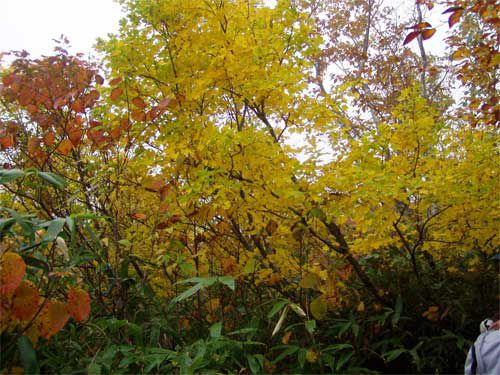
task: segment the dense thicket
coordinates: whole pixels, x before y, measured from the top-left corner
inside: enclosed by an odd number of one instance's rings
[[[0,127],[0,204],[3,217],[0,221],[0,327],[2,346],[1,366],[6,372],[89,373],[280,373],[461,372],[468,346],[477,333],[478,322],[499,310],[498,267],[488,259],[498,252],[498,105],[495,93],[498,62],[498,5],[493,1],[442,1],[440,11],[429,1],[408,2],[414,13],[401,23],[395,9],[375,0],[280,0],[273,4],[258,0],[122,0],[126,14],[117,33],[96,44],[103,59],[99,64],[68,54],[64,40],[56,47],[54,55],[32,60],[27,53],[16,53],[13,63],[2,71]],[[447,52],[439,58],[426,51],[426,40],[437,36],[427,14],[445,10]]]

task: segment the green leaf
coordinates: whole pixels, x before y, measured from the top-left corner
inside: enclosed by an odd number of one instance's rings
[[[386,362],[390,362],[394,360],[398,357],[403,353],[407,352],[407,350],[405,349],[395,349],[384,354],[385,359],[386,357]]]
[[[351,325],[351,329],[354,335],[354,337],[358,337],[360,326],[355,322],[354,321]]]
[[[76,228],[75,220],[70,216],[65,218],[66,222],[66,223],[69,229],[72,236],[75,234]]]
[[[246,327],[248,328],[243,328],[226,334],[229,336],[230,335],[240,335],[250,333],[254,333],[258,331],[258,329],[253,327]]]
[[[402,298],[401,295],[398,295],[396,302],[394,313],[394,314],[392,318],[392,323],[393,327],[396,326],[400,318],[402,310],[403,304]]]
[[[91,362],[87,368],[87,371],[88,375],[101,375],[101,365],[93,362],[92,363]]]
[[[257,267],[257,262],[255,258],[250,258],[246,263],[243,269],[243,273],[245,274],[249,274],[254,273]]]
[[[42,243],[46,243],[54,241],[62,230],[66,222],[66,218],[58,218],[49,222],[45,223],[44,223],[43,227],[44,226],[48,223],[48,227],[46,232],[42,239]]]
[[[289,303],[289,301],[285,300],[279,300],[279,301],[275,303],[270,311],[268,312],[267,317],[269,319],[270,319],[282,309],[285,305]]]
[[[152,355],[149,355],[145,356],[145,360],[147,361],[148,365],[144,368],[144,373],[149,373],[153,368],[158,366],[159,365],[164,361],[168,359],[169,355],[167,354],[156,354]]]
[[[200,290],[204,288],[203,284],[199,283],[188,289],[179,295],[172,299],[171,304],[172,305],[176,303],[184,300],[190,297]]]
[[[322,221],[326,220],[326,216],[324,212],[318,207],[315,207],[310,210],[310,214],[311,216],[319,219]]]
[[[133,246],[132,245],[131,241],[126,239],[121,239],[123,240],[119,240],[118,243],[123,246],[129,247]]]
[[[321,320],[325,318],[327,314],[327,304],[324,298],[320,297],[317,297],[311,302],[310,307],[311,312],[314,318],[318,320]]]
[[[217,282],[218,278],[216,277],[195,277],[187,279],[177,282],[177,284],[196,283],[201,284],[203,288],[204,287],[208,287],[212,285]]]
[[[298,351],[297,355],[297,359],[299,363],[301,369],[303,369],[305,365],[306,358],[307,352],[307,350],[303,348],[302,348]]]
[[[278,355],[272,362],[274,364],[278,363],[280,361],[286,357],[293,354],[299,350],[300,348],[297,346],[287,346],[285,350]]]
[[[261,372],[261,368],[258,361],[253,355],[247,354],[246,356],[250,369],[253,374],[260,374]]]
[[[50,267],[48,263],[44,261],[33,256],[23,256],[23,259],[27,265],[29,265],[35,268],[42,269],[47,273],[50,271]]]
[[[67,185],[67,183],[64,178],[60,176],[50,172],[38,172],[37,174],[43,179],[53,185],[59,188],[62,188]]]
[[[16,222],[22,228],[23,232],[26,236],[31,236],[33,235],[35,230],[33,224],[26,215],[21,215],[14,210],[9,208],[4,208],[12,217]]]
[[[227,286],[232,290],[234,291],[235,289],[235,279],[229,276],[222,276],[224,277],[219,277],[218,280],[221,283]]]
[[[350,344],[344,343],[338,343],[340,344],[335,344],[327,347],[322,351],[326,352],[331,351],[335,352],[340,351],[344,349],[351,349],[354,347]]]
[[[316,328],[316,321],[314,320],[309,320],[305,322],[305,327],[308,332],[312,335],[313,335]]]
[[[4,232],[9,230],[12,225],[16,222],[14,218],[0,218],[0,234]]]
[[[2,185],[11,182],[20,177],[25,175],[25,172],[19,169],[12,169],[10,170],[0,169],[0,184]]]
[[[25,374],[40,374],[40,371],[35,351],[29,339],[25,336],[21,336],[18,340],[18,347],[19,349],[21,362],[23,366]]]
[[[210,327],[210,336],[213,338],[220,338],[221,336],[222,326],[222,322],[217,322]]]
[[[350,351],[343,354],[338,361],[336,365],[336,371],[339,371],[345,363],[347,363],[351,358],[354,354],[354,351]]]

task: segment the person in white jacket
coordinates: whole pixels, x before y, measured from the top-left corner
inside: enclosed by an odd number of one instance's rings
[[[500,375],[500,321],[497,316],[496,321],[487,319],[481,323],[480,328],[481,333],[473,345],[469,350],[465,365],[465,375]]]

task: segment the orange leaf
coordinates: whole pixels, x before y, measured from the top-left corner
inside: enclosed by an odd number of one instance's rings
[[[136,111],[132,111],[131,116],[133,119],[140,122],[145,120],[146,116],[145,112],[142,110],[134,110]]]
[[[30,137],[28,140],[27,145],[27,149],[30,154],[33,155],[37,154],[40,149],[40,139],[35,137]]]
[[[21,283],[15,291],[14,295],[12,308],[13,314],[16,317],[20,320],[25,321],[30,320],[37,311],[39,307],[39,302],[40,298],[38,289],[29,281],[21,281]]]
[[[461,16],[462,12],[463,11],[460,10],[456,11],[452,14],[450,16],[448,20],[448,23],[450,28],[459,21],[459,20]]]
[[[421,32],[422,31],[414,31],[410,33],[406,36],[406,37],[403,43],[403,45],[405,45],[409,43],[418,36]]]
[[[143,99],[139,97],[136,97],[132,99],[132,103],[137,107],[141,109],[143,109],[147,106],[146,105]]]
[[[90,298],[89,294],[85,290],[78,288],[71,288],[68,294],[68,298],[67,309],[70,315],[78,322],[88,319],[90,312]]]
[[[116,127],[109,131],[109,136],[110,134],[111,139],[115,140],[119,138],[120,136],[122,131],[120,127]]]
[[[16,76],[13,72],[2,77],[2,81],[4,85],[8,87],[9,86],[13,83],[14,83],[16,79]]]
[[[417,24],[410,28],[417,29],[431,28],[433,26],[430,23],[426,22],[422,22]]]
[[[58,145],[57,150],[58,152],[63,155],[66,156],[70,153],[73,148],[73,145],[70,139],[65,139],[61,141],[62,142]]]
[[[77,128],[73,128],[68,131],[68,136],[70,141],[72,145],[76,147],[80,142],[83,135],[83,131],[81,129]]]
[[[49,300],[45,305],[37,319],[38,323],[38,327],[40,332],[40,336],[48,339],[60,331],[64,326],[69,318],[69,315],[66,306],[63,302],[54,300]]]
[[[422,31],[422,37],[425,41],[426,40],[430,38],[436,33],[436,29],[434,28],[430,29],[427,29]]]
[[[13,134],[7,134],[7,135],[0,137],[0,148],[3,150],[14,146],[15,143]]]
[[[130,126],[130,122],[128,118],[126,117],[125,117],[120,120],[120,129],[123,131],[128,131]]]
[[[122,78],[118,77],[119,78],[115,78],[110,81],[109,84],[112,86],[119,84],[122,80]]]
[[[72,110],[78,113],[82,113],[85,111],[85,107],[81,99],[78,99],[74,101],[71,106]]]
[[[44,144],[48,147],[52,146],[53,142],[54,144],[55,137],[55,133],[53,132],[47,132],[43,137]]]
[[[131,215],[133,219],[140,220],[145,220],[147,217],[147,215],[143,213],[135,213]]]
[[[115,87],[111,92],[111,97],[110,95],[111,100],[116,101],[121,96],[123,92],[123,88],[119,87]]]
[[[26,270],[26,265],[24,261],[21,256],[13,252],[5,253],[0,261],[0,294],[9,294],[17,288],[20,284],[25,274]]]
[[[89,94],[90,98],[94,101],[97,101],[100,97],[100,93],[96,90],[92,90]]]

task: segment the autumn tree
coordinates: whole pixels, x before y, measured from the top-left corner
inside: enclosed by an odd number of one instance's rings
[[[425,9],[431,10],[431,2],[416,2],[414,17],[398,23],[392,9],[375,0],[317,1],[280,0],[271,5],[259,0],[202,1],[192,0],[149,1],[123,0],[126,15],[117,34],[98,42],[98,49],[105,57],[102,68],[70,55],[61,44],[54,56],[32,59],[22,52],[2,75],[1,91],[2,205],[37,215],[60,226],[58,234],[71,241],[67,257],[88,257],[78,267],[78,275],[90,288],[98,313],[124,321],[174,315],[171,334],[186,331],[205,334],[208,326],[212,339],[253,323],[252,329],[267,325],[262,345],[267,349],[278,336],[286,349],[279,355],[242,356],[253,372],[268,371],[286,356],[296,353],[301,368],[341,370],[351,360],[382,361],[384,365],[405,352],[415,360],[424,341],[407,326],[402,342],[370,347],[371,341],[385,342],[382,325],[393,335],[398,330],[405,292],[413,305],[411,322],[459,321],[460,301],[443,294],[436,280],[472,271],[498,249],[498,216],[496,152],[497,128],[458,121],[447,113],[453,100],[447,76],[453,69],[425,49],[425,40],[433,37],[435,30],[425,19]],[[36,299],[36,290],[9,266],[1,274],[8,292]],[[337,335],[350,342],[334,349],[326,344],[332,319],[345,310],[351,315]],[[87,319],[87,304],[80,305],[84,291],[59,289],[71,305],[66,309],[77,320]],[[485,99],[494,80],[490,58],[480,90]],[[383,310],[382,318],[368,319],[362,335],[352,312],[375,315]],[[2,264],[14,261],[21,265],[14,246],[2,254]],[[29,315],[10,298],[4,305],[23,319]],[[289,319],[306,334],[293,336],[282,329]],[[329,349],[342,351],[342,358],[333,362]],[[266,312],[273,324],[254,321]],[[480,81],[461,72],[466,85]],[[164,339],[160,344],[175,350],[174,340]],[[470,32],[466,23],[458,23],[465,35]],[[418,43],[417,53],[411,52],[408,43]],[[324,332],[315,331],[316,324],[324,324]],[[448,11],[455,18],[460,8]],[[53,251],[50,264],[59,260]]]

